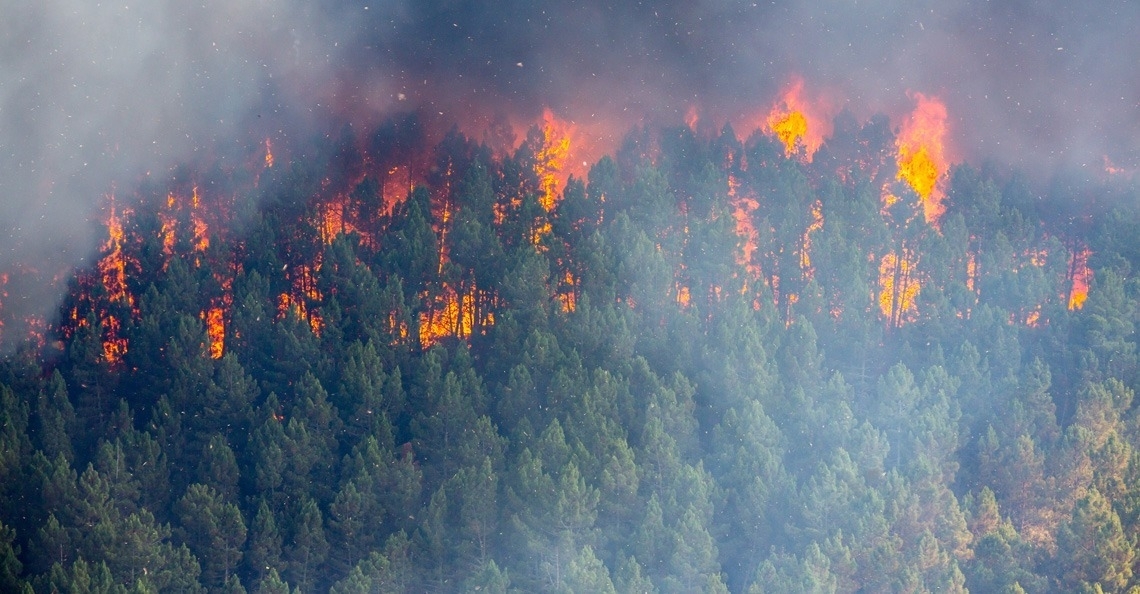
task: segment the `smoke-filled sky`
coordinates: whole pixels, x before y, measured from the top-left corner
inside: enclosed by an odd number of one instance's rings
[[[792,76],[802,76],[808,93],[865,117],[877,111],[900,115],[912,106],[911,91],[942,97],[950,111],[952,154],[967,160],[993,159],[1040,175],[1057,166],[1103,168],[1106,158],[1119,167],[1136,168],[1140,160],[1140,4],[1127,0],[1074,3],[1066,0],[766,1],[673,0],[656,2],[510,0],[492,3],[467,0],[152,0],[106,4],[86,0],[0,1],[0,271],[33,268],[42,276],[59,276],[92,256],[105,195],[128,196],[144,177],[162,178],[174,165],[212,160],[266,136],[301,138],[347,121],[370,121],[393,111],[421,108],[462,120],[473,114],[531,119],[545,106],[584,125],[604,123],[617,135],[645,120],[676,122],[694,104],[709,117],[727,119],[767,109]],[[4,309],[49,315],[53,294],[43,286],[9,286]]]

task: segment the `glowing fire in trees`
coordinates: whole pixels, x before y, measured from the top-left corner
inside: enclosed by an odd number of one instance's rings
[[[948,168],[943,146],[947,128],[947,111],[945,105],[936,98],[914,93],[917,104],[915,110],[903,121],[896,140],[897,152],[898,179],[907,182],[920,197],[926,221],[935,226],[945,209],[942,204],[943,192],[938,183]]]
[[[124,241],[123,217],[130,212],[118,213],[112,195],[109,199],[110,211],[107,221],[108,239],[102,247],[106,255],[100,260],[97,266],[102,283],[107,293],[108,301],[112,303],[125,303],[128,307],[133,309],[135,305],[134,296],[129,292],[126,282],[127,257],[123,251]],[[127,339],[121,336],[122,324],[118,317],[105,312],[102,316],[104,359],[111,364],[119,363],[127,351]]]
[[[303,265],[295,268],[295,272],[292,276],[292,292],[279,294],[277,308],[278,319],[282,319],[291,314],[308,322],[314,334],[319,336],[323,325],[323,320],[318,312],[311,309],[308,303],[319,303],[323,297],[317,287],[315,270],[319,270],[319,262],[314,266]]]
[[[576,279],[570,271],[566,271],[555,297],[560,303],[562,311],[566,313],[572,313],[576,311],[577,297],[577,289],[578,285]]]
[[[266,138],[264,142],[265,146],[265,155],[264,162],[266,168],[272,168],[274,164],[274,158],[270,139]]]
[[[889,327],[896,328],[915,319],[917,315],[917,299],[921,287],[917,274],[917,254],[905,247],[900,250],[901,255],[892,252],[885,255],[880,262],[879,273],[879,307],[888,322]]]
[[[800,267],[807,279],[813,278],[814,270],[812,266],[810,254],[811,248],[811,234],[823,228],[824,220],[822,210],[822,202],[816,199],[811,208],[812,222],[805,231],[802,238],[802,247],[800,255]]]
[[[224,339],[225,335],[224,314],[224,310],[220,307],[212,307],[204,313],[204,320],[206,324],[208,343],[208,350],[212,359],[220,359],[224,353]]]
[[[1068,310],[1074,310],[1081,309],[1088,296],[1088,293],[1093,276],[1092,272],[1088,265],[1088,261],[1091,251],[1087,246],[1073,254],[1070,259],[1069,274],[1071,287],[1068,300]]]
[[[542,128],[544,140],[535,157],[534,171],[539,180],[541,192],[539,199],[541,206],[548,212],[554,209],[561,186],[565,181],[564,170],[568,164],[568,159],[571,149],[571,138],[575,131],[574,124],[558,119],[548,107],[544,110]]]
[[[116,208],[113,197],[110,197],[110,212],[107,220],[108,238],[102,247],[106,254],[100,261],[98,265],[99,272],[110,301],[126,301],[129,305],[134,305],[134,299],[127,289],[126,280],[126,273],[127,261],[123,251],[124,235],[122,216],[129,213],[120,214]]]
[[[475,291],[459,295],[452,287],[444,285],[442,293],[435,299],[429,308],[420,314],[419,338],[422,346],[426,347],[448,337],[467,338],[472,334],[476,322]],[[488,325],[493,323],[493,317],[487,316],[482,322]]]
[[[815,107],[803,99],[804,81],[796,78],[766,116],[764,131],[776,136],[785,147],[785,155],[789,157],[801,153],[805,160],[810,162],[818,149],[822,145],[829,119]]]
[[[759,239],[759,235],[754,225],[752,214],[759,206],[759,202],[753,197],[740,195],[738,191],[740,184],[736,177],[729,174],[728,181],[728,194],[733,211],[736,233],[740,240],[740,249],[736,261],[748,271],[750,277],[756,279],[760,277],[761,271],[755,257]]]

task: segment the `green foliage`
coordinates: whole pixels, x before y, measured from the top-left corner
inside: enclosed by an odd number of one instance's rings
[[[847,113],[811,162],[785,157],[782,146],[760,133],[742,142],[728,126],[718,135],[642,127],[557,196],[546,196],[535,169],[548,139],[536,126],[511,156],[452,131],[435,149],[413,191],[392,196],[387,169],[415,145],[396,123],[363,140],[346,131],[315,143],[305,161],[266,170],[246,227],[213,234],[206,250],[181,231],[170,246],[159,235],[167,216],[143,203],[127,218],[130,302],[110,300],[99,274],[81,273],[40,360],[29,349],[0,362],[0,590],[18,592],[636,592],[1135,591],[1140,504],[1140,418],[1133,400],[1137,384],[1138,209],[1092,205],[1077,223],[1042,206],[1025,180],[961,165],[944,180],[947,212],[935,226],[924,220],[916,196],[893,178],[893,130],[883,117],[860,124]],[[882,258],[909,254],[908,273],[920,286],[913,311],[882,314]],[[205,312],[224,304],[224,353],[213,359]],[[1068,308],[1073,287],[1087,246],[1092,285],[1082,309]],[[419,324],[443,313],[449,331],[420,334]],[[103,348],[112,335],[127,340],[121,360]],[[884,188],[902,198],[884,206]]]

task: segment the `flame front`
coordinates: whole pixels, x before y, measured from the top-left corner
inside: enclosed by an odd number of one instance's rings
[[[889,327],[896,328],[907,322],[913,321],[917,314],[917,300],[921,287],[917,274],[917,254],[904,247],[900,255],[893,252],[886,254],[882,259],[879,267],[880,291],[878,299],[881,311],[887,319]]]
[[[740,183],[733,174],[728,176],[728,194],[735,224],[735,230],[740,242],[740,250],[737,255],[736,261],[747,270],[751,278],[756,279],[760,277],[761,271],[755,257],[758,245],[759,235],[753,221],[752,213],[759,207],[759,203],[755,198],[743,196],[738,193]]]
[[[1088,265],[1088,261],[1091,251],[1087,246],[1071,256],[1069,269],[1070,283],[1071,288],[1068,300],[1068,310],[1074,310],[1081,309],[1087,298],[1093,274]]]
[[[812,205],[811,209],[812,221],[808,227],[804,232],[802,239],[802,247],[800,255],[800,265],[805,277],[809,279],[813,277],[814,273],[810,255],[811,249],[811,235],[822,228],[824,223],[822,208],[822,202],[817,199]]]
[[[945,208],[942,204],[943,191],[939,183],[948,168],[943,144],[947,129],[947,109],[939,99],[914,92],[917,103],[916,108],[903,122],[896,140],[898,173],[897,179],[907,182],[921,199],[925,218],[929,224],[936,225]]]
[[[208,350],[212,359],[220,359],[224,353],[224,339],[225,335],[224,314],[224,310],[220,307],[214,306],[205,312],[204,319],[206,326],[208,341]]]
[[[544,110],[542,127],[543,143],[535,156],[534,171],[540,182],[541,195],[539,199],[541,205],[548,212],[554,209],[562,184],[565,182],[564,171],[568,164],[568,159],[571,149],[571,138],[575,130],[574,124],[558,119],[548,107]]]
[[[784,146],[786,156],[790,157],[801,153],[805,161],[810,161],[823,142],[827,125],[827,118],[816,108],[803,99],[803,79],[796,78],[769,112],[765,121],[765,131],[777,137]]]
[[[135,305],[134,296],[129,292],[126,281],[127,258],[123,250],[125,240],[122,217],[128,213],[118,213],[112,195],[110,200],[110,211],[107,221],[108,239],[103,248],[106,254],[98,263],[98,269],[104,287],[107,292],[108,301],[112,303],[125,303],[128,307],[133,309]],[[122,336],[122,322],[115,316],[106,312],[102,314],[104,359],[110,364],[115,364],[121,361],[128,348],[127,339]]]

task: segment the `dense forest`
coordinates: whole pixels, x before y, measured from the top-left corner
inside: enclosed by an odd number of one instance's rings
[[[844,113],[814,153],[769,134],[697,133],[687,127],[635,128],[613,153],[566,180],[557,137],[539,125],[508,152],[454,130],[429,146],[415,117],[396,119],[366,134],[352,129],[274,154],[268,140],[241,166],[187,169],[108,203],[106,241],[94,264],[76,274],[55,320],[0,364],[0,590],[7,592],[660,592],[1122,592],[1140,583],[1140,418],[1134,405],[1140,211],[1130,182],[1077,183],[1062,174],[1044,188],[996,167],[955,166],[919,190],[899,176],[895,133],[883,117],[861,122]]]

